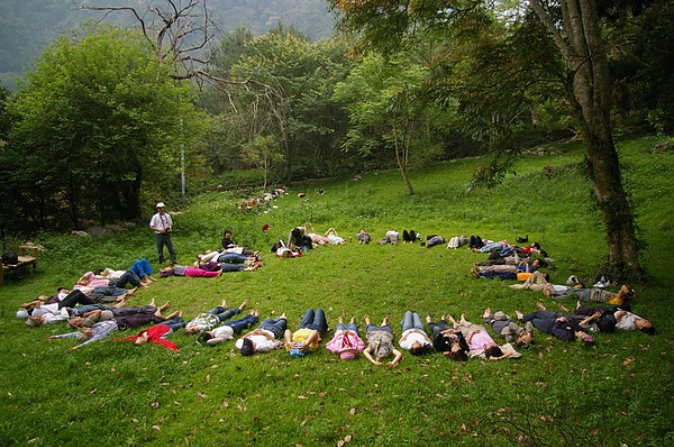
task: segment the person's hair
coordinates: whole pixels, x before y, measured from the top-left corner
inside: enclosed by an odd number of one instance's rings
[[[648,327],[644,327],[640,329],[643,333],[650,335],[655,335],[657,332],[654,326],[652,325]]]
[[[199,336],[199,340],[201,343],[205,343],[209,340],[213,338],[213,336],[208,332],[204,332]]]
[[[410,354],[414,356],[419,356],[431,353],[433,349],[431,345],[425,345],[415,348],[411,348],[410,350]]]
[[[254,346],[252,341],[248,338],[244,338],[242,342],[242,345],[240,349],[240,352],[242,356],[250,356],[254,354]]]
[[[232,230],[229,228],[225,228],[223,232],[223,235],[227,233],[228,233],[232,234]]]
[[[458,350],[460,351],[449,351],[447,355],[450,358],[457,361],[467,361],[468,357],[467,353],[463,350]]]
[[[58,287],[57,289],[57,293],[60,293],[61,291],[67,289],[64,287]]]
[[[490,346],[492,347],[487,348],[484,353],[487,358],[496,357],[496,358],[504,356],[503,355],[503,353],[501,349],[497,346]]]

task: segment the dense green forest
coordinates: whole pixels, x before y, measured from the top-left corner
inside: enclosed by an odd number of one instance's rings
[[[25,70],[30,70],[39,54],[59,35],[68,31],[85,20],[99,20],[105,15],[100,12],[79,9],[81,4],[96,6],[108,5],[121,6],[125,5],[138,6],[148,2],[116,0],[105,1],[95,0],[84,2],[68,0],[9,0],[3,2],[0,18],[0,82],[14,90],[17,76],[23,76]],[[280,23],[294,26],[312,40],[324,38],[332,34],[335,23],[334,18],[329,12],[326,0],[210,0],[208,4],[214,22],[222,32],[230,32],[239,27],[246,27],[256,34],[261,34]],[[103,22],[128,26],[133,25],[133,16],[122,15],[108,15]]]

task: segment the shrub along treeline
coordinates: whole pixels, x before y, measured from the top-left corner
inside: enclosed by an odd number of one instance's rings
[[[478,170],[477,181],[493,184],[508,170],[514,155],[535,144],[576,134],[564,86],[568,79],[550,36],[529,11],[517,16],[478,9],[451,27],[429,27],[427,32],[405,37],[403,46],[394,44],[403,37],[383,28],[359,32],[357,15],[350,24],[354,32],[313,43],[292,27],[279,26],[257,37],[245,29],[234,30],[215,42],[209,64],[202,69],[210,83],[176,81],[170,60],[159,60],[144,38],[130,31],[87,26],[68,38],[59,38],[42,56],[18,93],[10,97],[5,90],[0,92],[0,230],[1,234],[50,229],[67,229],[124,219],[139,219],[155,200],[172,200],[178,196],[182,151],[190,192],[222,186],[283,183],[310,178],[349,175],[376,169],[397,168],[409,194],[415,193],[408,171],[441,160],[494,152],[491,166]],[[609,55],[614,131],[670,132],[674,127],[674,44],[669,30],[674,22],[674,5],[664,0],[635,5],[630,2],[600,4],[600,20]],[[367,39],[377,40],[380,50],[365,50]],[[337,8],[350,8],[347,2],[334,2]]]

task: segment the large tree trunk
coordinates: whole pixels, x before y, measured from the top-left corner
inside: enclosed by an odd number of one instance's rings
[[[597,201],[606,227],[608,248],[607,272],[615,279],[641,279],[643,274],[638,259],[638,246],[634,224],[634,217],[623,185],[617,152],[613,141],[610,114],[611,83],[609,77],[605,49],[602,42],[595,0],[561,0],[564,36],[554,23],[540,0],[530,0],[531,5],[539,18],[551,33],[570,71],[569,97],[580,132],[586,146],[586,155]]]

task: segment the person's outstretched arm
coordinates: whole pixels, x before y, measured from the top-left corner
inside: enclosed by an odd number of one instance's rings
[[[382,362],[375,360],[372,356],[370,352],[371,351],[369,347],[363,351],[363,353],[364,357],[373,364],[377,366],[383,365],[382,364]]]
[[[398,365],[402,358],[402,352],[394,348],[393,348],[392,352],[393,352],[395,356],[393,360],[387,363],[388,366],[394,367]]]

